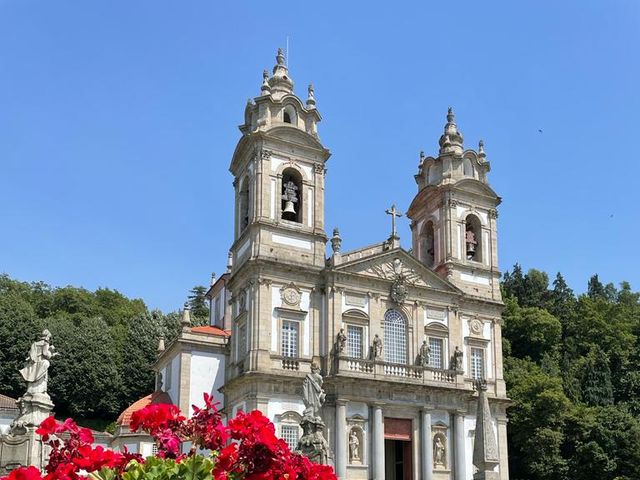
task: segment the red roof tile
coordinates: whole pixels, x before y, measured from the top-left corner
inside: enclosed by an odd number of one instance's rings
[[[230,331],[221,329],[221,328],[214,326],[199,326],[191,328],[191,332],[210,334],[219,336],[230,337],[231,335]]]
[[[132,414],[137,411],[142,409],[147,406],[154,404],[169,404],[173,403],[169,395],[165,392],[157,391],[138,400],[128,407],[120,414],[116,422],[119,425],[123,425],[128,426],[130,422]]]
[[[1,394],[0,395],[0,409],[5,410],[13,410],[17,411],[19,410],[16,404],[16,400],[11,397]]]

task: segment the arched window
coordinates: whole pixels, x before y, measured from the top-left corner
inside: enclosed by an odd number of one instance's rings
[[[465,177],[469,177],[473,178],[475,177],[474,173],[474,169],[471,160],[468,158],[464,158],[463,163],[463,174]]]
[[[473,260],[478,262],[482,262],[482,235],[481,224],[478,218],[473,215],[468,215],[465,220],[465,248],[466,258],[469,260]]]
[[[384,324],[384,358],[386,362],[395,363],[406,364],[407,360],[407,333],[406,320],[403,314],[393,308],[385,313]]]
[[[297,119],[296,110],[294,106],[289,104],[284,107],[283,116],[283,122],[286,123],[296,125],[297,123]]]
[[[244,231],[244,229],[248,226],[249,220],[249,203],[250,199],[249,190],[249,180],[247,176],[242,180],[239,195],[239,218],[240,232]]]
[[[440,169],[438,165],[432,164],[428,169],[427,175],[428,175],[427,183],[430,184],[434,184],[438,182],[440,178]]]
[[[434,226],[432,221],[428,221],[426,225],[423,228],[421,235],[421,258],[423,262],[426,266],[431,267],[434,265],[435,256],[434,245]]]
[[[303,194],[302,183],[302,178],[299,172],[292,168],[288,168],[283,171],[282,177],[281,200],[281,218],[285,220],[302,223]]]

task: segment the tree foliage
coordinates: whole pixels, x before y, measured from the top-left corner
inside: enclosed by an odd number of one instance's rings
[[[545,272],[530,269],[525,275],[516,263],[512,272],[505,274],[503,285],[505,303],[503,336],[505,375],[509,395],[514,402],[510,410],[509,437],[510,472],[512,480],[584,480],[596,478],[607,480],[628,480],[640,478],[640,376],[637,367],[640,363],[640,294],[633,292],[627,282],[621,283],[619,291],[611,284],[604,285],[595,274],[588,280],[586,294],[576,296],[559,272],[550,289]]]
[[[23,366],[31,344],[46,327],[52,332],[54,345],[59,353],[50,370],[49,392],[56,406],[56,413],[87,420],[95,419],[112,420],[129,404],[152,391],[154,386],[154,375],[151,368],[156,357],[159,338],[164,336],[168,343],[176,336],[179,329],[179,316],[175,313],[166,315],[158,311],[149,312],[144,302],[139,299],[130,299],[115,290],[100,288],[94,292],[74,287],[53,288],[42,282],[27,283],[14,280],[5,275],[0,275],[0,379],[0,392],[17,398],[24,393],[25,385],[18,372]]]

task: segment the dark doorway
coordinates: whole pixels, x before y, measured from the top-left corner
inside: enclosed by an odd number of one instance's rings
[[[393,440],[385,439],[385,480],[412,480],[411,441]]]

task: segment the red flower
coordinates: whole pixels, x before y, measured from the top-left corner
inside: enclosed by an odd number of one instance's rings
[[[10,472],[8,476],[2,478],[2,480],[42,480],[41,472],[37,468],[33,466],[27,467],[22,467],[15,469]]]
[[[185,432],[196,446],[209,450],[216,451],[223,447],[227,442],[229,437],[226,427],[222,424],[222,420],[215,403],[209,394],[204,393],[205,408],[200,408],[194,405],[192,406],[194,413],[187,423]]]
[[[57,434],[58,424],[53,416],[49,416],[41,423],[38,429],[36,429],[36,433],[42,436],[44,442],[48,441],[49,436]]]

